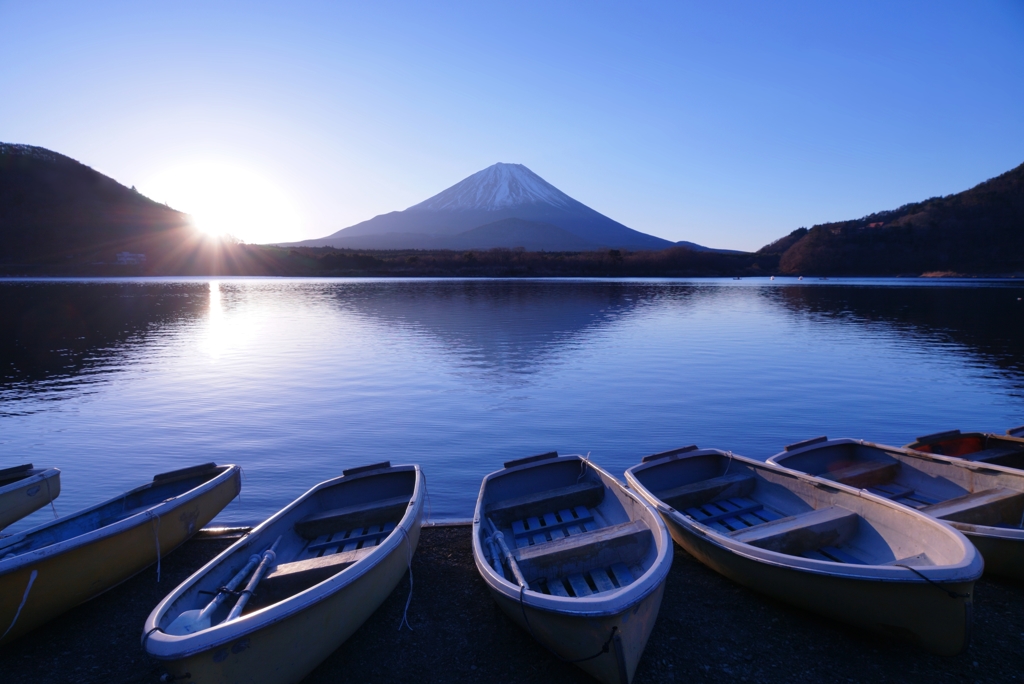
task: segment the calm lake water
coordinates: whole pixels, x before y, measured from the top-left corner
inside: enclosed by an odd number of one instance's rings
[[[828,280],[458,280],[141,279],[135,280],[0,280],[0,467],[29,462],[62,468],[63,491],[55,505],[62,516],[149,480],[153,474],[200,462],[237,463],[244,467],[243,493],[216,520],[223,524],[256,522],[344,468],[384,460],[419,463],[427,476],[431,518],[469,518],[482,477],[509,459],[551,450],[585,454],[617,476],[647,454],[692,443],[765,459],[788,443],[823,434],[901,445],[922,434],[956,427],[1001,432],[1024,421],[1024,284],[1013,281]],[[11,529],[21,529],[53,517],[47,508]]]

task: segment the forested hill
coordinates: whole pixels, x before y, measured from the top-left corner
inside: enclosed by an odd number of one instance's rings
[[[188,223],[186,216],[152,200],[75,160],[43,148],[26,145],[0,143],[0,263],[72,260],[113,261],[118,251],[141,252],[155,247],[154,241],[169,232],[176,232]]]
[[[947,272],[970,274],[1004,274],[1024,271],[1024,169],[1023,165],[964,192],[905,205],[895,210],[880,212],[855,220],[817,225],[809,229],[800,229],[760,250],[758,255],[780,255],[779,269],[782,273],[825,275],[890,275]]]

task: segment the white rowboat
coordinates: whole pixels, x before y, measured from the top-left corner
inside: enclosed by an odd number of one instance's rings
[[[577,456],[558,457],[554,452],[506,463],[504,469],[487,475],[483,480],[474,516],[472,544],[476,566],[500,608],[560,660],[574,663],[603,683],[614,684],[630,683],[658,613],[672,559],[672,544],[663,522],[651,508],[602,469]]]
[[[279,684],[298,682],[352,635],[392,592],[409,567],[419,538],[425,487],[418,465],[392,466],[386,462],[344,471],[344,475],[317,485],[243,537],[175,589],[153,611],[145,622],[143,644],[149,655],[164,661],[171,680],[199,684],[244,683]],[[216,604],[206,623],[195,619],[226,586],[237,588],[246,584],[251,597],[235,618],[230,613],[238,604],[233,594]]]
[[[0,645],[7,642],[69,609],[121,583],[154,563],[184,542],[214,517],[238,494],[241,485],[239,467],[210,463],[154,476],[153,481],[95,506],[0,540]]]
[[[60,471],[56,468],[34,468],[31,463],[19,466],[0,470],[0,531],[12,524],[56,499],[60,492]]]
[[[834,487],[814,478],[715,449],[698,449],[694,446],[651,456],[626,471],[627,482],[661,513],[677,543],[710,568],[747,587],[811,611],[898,638],[907,638],[939,654],[957,654],[967,646],[970,632],[974,581],[982,574],[982,560],[972,545],[959,532],[922,514],[866,493]]]
[[[780,466],[819,477],[855,489],[860,488],[948,523],[967,536],[984,557],[986,572],[1024,581],[1024,472],[983,461],[972,461],[849,439],[828,440],[822,437],[793,445],[768,460]]]

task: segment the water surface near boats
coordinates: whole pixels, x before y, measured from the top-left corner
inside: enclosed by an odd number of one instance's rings
[[[128,279],[108,280],[0,280],[0,467],[24,462],[61,467],[63,487],[56,508],[65,515],[149,480],[156,473],[200,462],[239,463],[244,471],[242,495],[217,518],[218,525],[260,521],[310,487],[348,467],[381,460],[422,465],[428,484],[430,518],[470,517],[481,478],[511,459],[551,450],[585,454],[617,476],[648,453],[693,443],[766,459],[785,444],[823,433],[901,445],[921,434],[954,428],[999,432],[1024,421],[1024,284],[1016,281],[890,279],[828,280],[765,279],[677,280]],[[53,517],[48,506],[7,530],[11,533]]]

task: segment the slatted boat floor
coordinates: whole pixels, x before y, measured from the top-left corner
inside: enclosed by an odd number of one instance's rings
[[[685,514],[695,520],[725,534],[759,525],[786,517],[747,497],[726,498],[684,510]],[[866,564],[866,562],[841,549],[834,547],[823,547],[816,550],[810,550],[799,555],[809,559],[851,564]]]
[[[556,540],[596,529],[600,526],[595,520],[593,511],[584,506],[577,506],[572,509],[565,509],[537,516],[532,516],[521,520],[513,521],[511,525],[515,540],[516,548],[523,548]]]
[[[766,508],[758,502],[746,497],[733,497],[735,498],[722,499],[690,508],[683,511],[688,516],[725,534],[780,519],[785,516]]]
[[[911,488],[892,483],[882,485],[878,485],[874,487],[868,487],[867,491],[882,497],[890,499],[896,502],[916,509],[920,509],[940,502],[941,500],[923,494]]]
[[[323,535],[309,542],[301,555],[296,560],[301,560],[326,556],[341,552],[345,552],[379,545],[397,526],[397,522],[389,522],[382,525],[375,525]]]
[[[573,574],[566,577],[549,579],[540,582],[533,588],[547,594],[565,597],[583,597],[614,590],[634,582],[633,574],[624,563],[617,563],[608,568],[593,569],[582,573]]]

